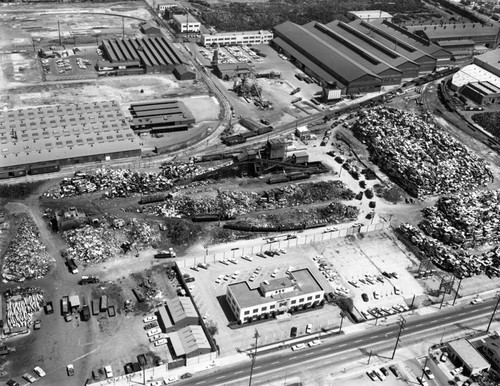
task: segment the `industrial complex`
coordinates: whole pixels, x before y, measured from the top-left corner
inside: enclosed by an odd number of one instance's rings
[[[132,116],[131,128],[138,133],[148,132],[153,133],[187,130],[191,125],[195,123],[195,119],[191,113],[183,103],[175,100],[155,100],[146,102],[132,104],[129,109]]]

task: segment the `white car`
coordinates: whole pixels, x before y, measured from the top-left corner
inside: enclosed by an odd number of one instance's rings
[[[434,379],[435,377],[433,373],[432,372],[429,367],[424,367],[424,372],[426,376],[430,379]]]
[[[235,279],[239,276],[240,272],[241,271],[235,271],[231,277],[233,279]]]
[[[252,282],[256,279],[256,275],[254,274],[253,274],[249,277],[249,281]]]
[[[307,324],[305,332],[307,333],[305,334],[308,334],[312,332],[312,324]]]
[[[147,334],[148,337],[152,337],[153,336],[161,333],[162,332],[160,328],[156,327],[158,328],[154,328],[148,331]]]
[[[112,378],[113,376],[113,374],[112,369],[110,365],[106,365],[108,366],[104,366],[105,374],[106,374],[106,378]]]
[[[224,278],[224,275],[219,275],[215,281],[216,284],[217,282],[217,284],[221,282]]]
[[[478,297],[474,299],[469,303],[473,304],[476,304],[483,303],[483,299],[482,299]]]
[[[251,262],[253,259],[254,258],[248,255],[243,255],[242,258],[243,259]]]
[[[36,378],[30,374],[28,373],[24,373],[22,376],[24,379],[30,383],[34,383],[36,380]]]
[[[280,270],[276,269],[271,273],[271,277],[274,278],[278,275],[279,271]]]
[[[292,350],[294,351],[302,349],[307,347],[305,343],[301,343],[297,344],[291,347]]]
[[[143,320],[144,323],[148,323],[154,321],[158,320],[156,319],[158,318],[154,315],[150,315],[150,316],[145,317]]]
[[[219,260],[220,262],[221,263],[225,265],[228,265],[228,261],[224,259]]]
[[[308,345],[311,347],[319,345],[323,342],[322,341],[318,339],[315,339],[315,340],[308,342]]]
[[[160,339],[154,342],[155,347],[157,347],[163,345],[167,343],[167,339],[165,338],[161,338],[163,339]]]
[[[237,260],[234,258],[228,258],[227,260],[232,263],[234,264],[238,264]]]
[[[149,338],[149,341],[152,343],[159,340],[164,338],[164,336],[161,332],[160,334],[155,335]]]
[[[40,377],[44,377],[46,374],[42,368],[38,366],[37,366],[32,370]]]

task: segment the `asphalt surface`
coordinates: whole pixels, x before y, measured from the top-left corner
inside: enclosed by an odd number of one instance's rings
[[[285,368],[298,369],[307,361],[317,361],[327,365],[325,357],[363,348],[367,350],[376,345],[383,344],[387,348],[391,348],[390,355],[395,344],[400,324],[396,323],[388,326],[373,328],[365,332],[347,335],[341,335],[336,338],[325,340],[320,346],[309,347],[299,351],[291,351],[289,346],[285,346],[281,351],[269,354],[258,355],[254,366],[253,377],[257,378],[267,372],[281,371]],[[462,323],[471,319],[484,317],[485,322],[489,319],[497,299],[491,299],[475,305],[466,305],[445,309],[432,314],[414,317],[408,315],[400,338],[415,334],[436,331],[447,325],[454,325],[458,328],[462,328]],[[200,385],[204,386],[217,385],[241,384],[249,378],[250,372],[250,357],[248,362],[225,368],[212,374],[207,374],[202,377],[194,377],[187,382],[182,380],[179,384]]]

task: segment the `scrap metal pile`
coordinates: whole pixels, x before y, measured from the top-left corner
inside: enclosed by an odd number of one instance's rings
[[[442,197],[437,201],[436,205],[423,210],[424,220],[418,225],[428,235],[441,241],[445,244],[457,246],[466,249],[472,248],[489,243],[498,243],[500,239],[500,190],[484,190],[475,192],[465,192],[455,195]]]
[[[22,213],[15,215],[14,236],[8,246],[5,254],[3,258],[2,275],[4,281],[22,282],[26,280],[43,278],[54,265],[54,260],[48,253],[45,246],[40,240],[40,233],[33,219],[27,214]]]
[[[402,224],[398,229],[400,235],[410,242],[420,250],[423,255],[431,259],[434,264],[444,270],[452,273],[459,278],[468,277],[484,273],[490,276],[500,276],[500,246],[479,254],[471,254],[462,249],[453,249],[444,245],[439,241],[428,238],[425,234],[416,227],[409,224]]]
[[[124,228],[127,235],[127,239],[130,243],[131,247],[137,250],[145,249],[155,245],[160,241],[160,234],[156,227],[153,227],[145,222],[141,222],[135,219],[132,219],[127,227]]]
[[[371,156],[383,171],[400,185],[410,194],[416,197],[421,197],[429,195],[443,194],[471,189],[487,185],[493,178],[492,173],[484,160],[480,159],[470,152],[466,147],[438,128],[432,123],[426,122],[427,116],[419,116],[388,107],[376,107],[369,110],[360,110],[357,120],[352,123],[350,128],[358,139],[366,144]]]
[[[219,214],[223,217],[228,218],[261,210],[268,210],[327,201],[340,200],[349,200],[354,198],[354,193],[343,183],[339,181],[327,181],[321,182],[305,183],[267,190],[261,193],[251,192],[219,191],[215,197],[195,197],[179,193],[167,199],[162,204],[143,208],[143,212],[153,213],[165,217],[191,216],[205,214]]]
[[[62,234],[69,246],[65,251],[68,258],[72,258],[79,261],[90,264],[96,263],[104,261],[118,253],[120,250],[120,246],[126,239],[121,240],[117,236],[118,232],[103,227],[95,228],[89,225],[84,226],[84,227],[67,231]]]
[[[32,318],[33,314],[40,310],[44,302],[43,293],[42,291],[36,288],[19,288],[5,296],[6,302],[6,319],[8,327],[12,329],[27,327],[32,324]]]

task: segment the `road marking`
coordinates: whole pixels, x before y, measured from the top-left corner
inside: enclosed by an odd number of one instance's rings
[[[216,378],[216,379],[220,379],[225,378],[225,375],[221,376]]]
[[[297,359],[299,357],[297,356],[293,356],[295,357],[290,357],[289,360]]]
[[[204,381],[197,382],[196,385],[201,384],[206,382],[206,380],[202,380]]]
[[[309,353],[305,353],[304,356],[309,356],[314,354],[314,352],[307,352]]]
[[[442,319],[446,320],[450,319],[454,316],[449,316]]]
[[[354,343],[362,342],[364,339],[362,339],[354,341]],[[340,346],[339,345],[339,347],[340,347]]]
[[[275,364],[279,364],[281,362],[277,361],[276,362],[272,362],[271,365]]]
[[[243,371],[239,371],[237,372],[233,373],[235,374],[239,374],[245,372]]]
[[[419,327],[424,325],[424,323],[420,324],[418,324],[413,327]]]
[[[340,344],[342,345],[337,345],[337,347],[342,347],[348,345],[346,344]]]
[[[257,369],[263,367],[261,366],[255,366],[254,369]]]
[[[323,351],[328,351],[331,349],[329,348],[325,348],[319,351],[325,352]]]

